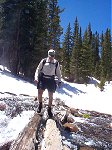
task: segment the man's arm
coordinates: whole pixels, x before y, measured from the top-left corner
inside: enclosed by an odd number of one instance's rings
[[[34,80],[38,82],[38,76],[41,70],[43,62],[43,61],[42,59],[38,66],[35,73]]]

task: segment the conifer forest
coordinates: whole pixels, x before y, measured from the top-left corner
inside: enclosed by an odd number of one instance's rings
[[[111,32],[108,27],[105,32],[103,31],[101,35],[97,31],[94,33],[92,32],[91,23],[89,22],[83,34],[79,21],[78,23],[78,16],[74,17],[74,22],[73,29],[71,29],[71,25],[69,22],[65,33],[63,33],[63,29],[60,24],[61,20],[60,15],[65,10],[61,10],[58,4],[58,0],[0,0],[0,64],[5,66],[15,75],[21,75],[28,80],[33,81],[35,71],[41,59],[47,57],[47,51],[52,48],[56,51],[56,58],[60,63],[62,71],[62,77],[67,80],[71,82],[83,83],[87,83],[90,76],[94,77],[99,80],[100,80],[102,84],[106,81],[112,80],[112,51]],[[64,36],[61,41],[61,37],[62,33]]]

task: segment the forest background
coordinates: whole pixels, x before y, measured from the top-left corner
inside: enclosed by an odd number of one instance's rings
[[[111,32],[109,28],[105,29],[107,30],[100,35],[97,31],[93,34],[91,27],[91,23],[89,23],[83,34],[82,29],[78,21],[78,16],[76,16],[72,30],[69,22],[65,33],[63,33],[63,29],[60,24],[61,20],[60,19],[60,15],[65,9],[61,10],[58,4],[58,0],[0,0],[0,64],[5,66],[15,75],[21,76],[30,81],[33,81],[35,71],[41,59],[47,57],[47,51],[52,48],[56,50],[56,59],[58,59],[60,63],[62,71],[62,77],[68,81],[80,83],[88,83],[89,77],[91,76],[96,78],[100,80],[101,82],[100,86],[104,85],[105,81],[109,81],[112,80],[112,51]],[[62,34],[64,34],[63,40],[59,40]]]

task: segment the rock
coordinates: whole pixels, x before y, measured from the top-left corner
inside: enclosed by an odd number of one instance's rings
[[[72,117],[68,116],[67,119],[68,124],[69,123],[73,123],[74,121],[74,119]]]
[[[3,144],[5,145],[0,146],[0,150],[9,150],[11,143],[12,142],[8,142],[8,143]]]
[[[66,111],[60,111],[60,112],[57,116],[58,118],[61,122],[63,124],[67,122],[67,119],[68,115]]]
[[[61,136],[59,131],[57,127],[56,126],[56,122],[54,120],[50,119],[48,119],[46,125],[45,133],[44,134],[44,138],[42,144],[42,148],[40,149],[45,150],[63,150],[63,148],[61,140]]]
[[[73,116],[75,113],[79,113],[77,112],[79,111],[74,108],[70,108],[70,112]]]
[[[82,115],[78,110],[74,108],[70,108],[70,113],[75,116],[78,117],[82,117]]]
[[[78,127],[76,125],[69,123],[65,123],[63,126],[64,128],[72,132],[76,132],[79,131]]]
[[[0,111],[4,111],[6,108],[6,104],[2,102],[2,104],[0,101]]]
[[[88,146],[84,146],[79,148],[81,149],[79,150],[95,150],[95,149]]]

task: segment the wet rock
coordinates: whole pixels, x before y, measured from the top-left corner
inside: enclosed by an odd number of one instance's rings
[[[62,124],[63,124],[67,122],[67,119],[68,115],[66,111],[60,111],[57,115],[58,118]]]
[[[95,117],[89,121],[92,123],[94,123],[98,125],[108,126],[108,125],[110,122],[111,121],[107,118],[97,117]]]
[[[84,146],[79,148],[81,149],[79,150],[95,150],[95,149],[88,146]]]
[[[74,108],[70,108],[70,113],[73,115],[75,115],[75,113],[78,113],[78,110]]]
[[[10,147],[12,142],[8,142],[8,143],[3,144],[5,145],[0,146],[0,150],[9,150]]]
[[[63,126],[65,129],[71,131],[71,132],[75,132],[79,131],[78,127],[76,127],[78,126],[70,123],[65,123]]]
[[[72,117],[68,116],[67,119],[68,124],[69,123],[73,123],[74,121],[74,119]]]
[[[56,119],[56,124],[59,120],[59,124],[56,125],[59,127],[62,138],[62,142],[66,145],[66,148],[73,149],[75,149],[74,146],[77,147],[82,150],[94,150],[93,148],[97,148],[95,150],[99,150],[103,149],[108,150],[112,149],[112,137],[111,139],[112,133],[112,116],[108,114],[105,114],[93,111],[83,110],[72,108],[67,107],[64,103],[62,103],[60,99],[55,100],[53,102],[53,109],[54,119]],[[27,96],[15,97],[14,96],[9,98],[10,97],[0,99],[0,102],[2,102],[6,104],[6,108],[4,112],[2,113],[5,113],[7,117],[11,117],[9,116],[15,117],[19,114],[21,114],[21,111],[35,110],[36,109],[38,105],[38,101],[34,101],[34,97],[25,97]],[[42,126],[42,132],[41,129],[39,134],[40,145],[39,145],[41,148],[41,142],[43,139],[43,134],[45,130],[44,126]],[[44,97],[43,102],[45,111],[48,106],[48,103],[49,99]],[[4,127],[8,125],[8,121],[4,122],[3,120],[0,125]],[[42,124],[46,125],[46,120]],[[65,129],[69,130],[71,132],[67,132]],[[75,132],[74,130],[75,127]],[[6,149],[1,149],[4,150]]]
[[[0,102],[0,111],[4,111],[6,108],[6,104],[2,102]]]

